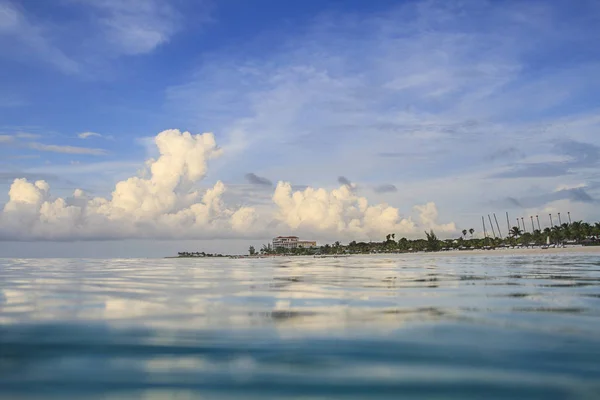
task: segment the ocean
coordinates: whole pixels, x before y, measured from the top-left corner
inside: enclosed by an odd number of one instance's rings
[[[446,256],[441,254],[358,256],[345,258],[185,259],[0,259],[0,399],[309,399],[600,399],[600,254],[491,254]]]

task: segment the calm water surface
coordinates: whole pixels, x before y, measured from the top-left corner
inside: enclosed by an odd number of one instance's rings
[[[332,259],[292,258],[249,260],[211,259],[115,260],[64,259],[0,259],[0,399],[69,398],[122,399],[200,398],[205,399],[329,399],[465,398],[600,399],[600,255],[586,254],[509,255],[357,257]]]

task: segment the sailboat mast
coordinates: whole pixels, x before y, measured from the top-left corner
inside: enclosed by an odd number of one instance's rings
[[[482,220],[484,235],[484,245],[486,240],[487,239],[487,235],[485,223],[484,217],[482,215]]]
[[[497,218],[496,219],[496,215],[497,214],[493,213],[495,222],[496,222],[496,226],[498,230],[498,234],[501,239],[503,238],[500,230]]]
[[[535,230],[534,222],[533,220],[533,216],[530,216],[531,220],[532,230],[532,234]]]
[[[490,216],[488,213],[488,217],[493,234],[495,240],[496,237],[495,230]]]

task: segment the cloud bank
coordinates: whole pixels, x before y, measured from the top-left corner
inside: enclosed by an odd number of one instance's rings
[[[224,184],[219,181],[211,188],[200,194],[193,185],[206,176],[208,160],[219,156],[221,152],[212,134],[193,135],[175,130],[166,130],[157,135],[155,141],[160,157],[146,161],[146,168],[142,174],[117,183],[110,199],[99,197],[89,197],[80,189],[76,189],[70,198],[52,198],[49,184],[42,180],[31,183],[25,179],[16,179],[10,188],[9,199],[0,215],[0,238],[7,240],[52,240],[138,238],[205,238],[251,231],[256,218],[254,210],[245,206],[234,210],[226,208],[221,198],[226,189]]]
[[[361,238],[379,237],[391,233],[395,233],[399,235],[409,235],[418,233],[423,229],[434,229],[440,232],[455,232],[456,228],[453,223],[442,225],[437,224],[438,212],[434,203],[413,207],[419,214],[420,224],[413,221],[411,217],[403,218],[398,209],[385,204],[370,205],[365,197],[360,197],[347,185],[343,184],[340,188],[329,191],[322,189],[307,188],[302,191],[293,191],[291,184],[286,182],[279,182],[273,196],[273,200],[277,207],[275,218],[294,231],[298,230],[308,232],[323,232],[337,236],[341,235],[347,238]]]
[[[90,240],[124,238],[198,238],[261,237],[290,232],[303,232],[315,235],[358,239],[381,236],[390,233],[409,235],[430,228],[443,232],[455,232],[454,224],[439,225],[437,208],[433,202],[414,208],[418,213],[417,222],[401,216],[399,210],[386,204],[369,205],[367,198],[357,195],[353,185],[343,184],[340,188],[329,191],[322,188],[306,188],[302,191],[294,191],[289,182],[279,182],[272,197],[275,207],[260,217],[255,208],[244,206],[232,208],[226,206],[222,198],[227,188],[220,180],[202,193],[196,185],[206,177],[209,161],[223,154],[212,133],[194,135],[176,130],[167,130],[158,134],[153,140],[160,156],[146,161],[145,167],[139,174],[117,183],[110,198],[90,197],[82,189],[76,189],[69,198],[53,197],[48,183],[44,180],[31,182],[24,178],[18,178],[13,181],[8,194],[9,199],[0,215],[0,240]],[[258,184],[266,185],[265,179],[249,173]]]

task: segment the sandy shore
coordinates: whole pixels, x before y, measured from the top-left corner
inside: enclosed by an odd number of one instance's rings
[[[476,255],[497,256],[501,256],[505,255],[509,256],[516,255],[534,255],[557,254],[596,254],[600,255],[600,246],[571,246],[573,247],[543,249],[539,248],[525,248],[485,250],[445,251],[447,252],[423,253],[409,253],[409,254],[434,256],[465,256]],[[408,255],[406,253],[401,255]]]
[[[548,249],[534,248],[497,249],[493,250],[468,250],[460,251],[456,250],[450,251],[428,252],[406,253],[389,253],[371,254],[333,255],[322,256],[302,255],[292,256],[288,255],[284,255],[252,257],[239,257],[246,259],[292,258],[317,258],[332,259],[352,257],[420,257],[424,256],[429,257],[458,257],[481,256],[507,256],[530,255],[567,254],[596,254],[600,256],[600,246],[571,246],[563,248],[550,248]]]

